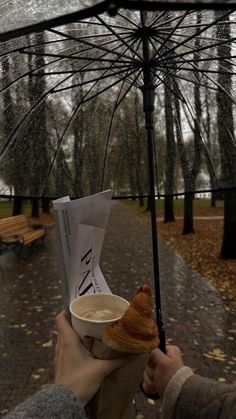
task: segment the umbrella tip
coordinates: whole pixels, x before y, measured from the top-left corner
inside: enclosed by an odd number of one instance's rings
[[[107,11],[110,16],[115,16],[118,11],[119,7],[118,6],[115,2],[112,1],[108,6]]]

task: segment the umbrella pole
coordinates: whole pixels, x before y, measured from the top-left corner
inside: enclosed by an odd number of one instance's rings
[[[160,341],[159,347],[164,353],[166,348],[165,339],[165,332],[163,323],[162,318],[161,305],[160,284],[160,280],[158,250],[157,225],[156,216],[155,188],[154,175],[154,157],[153,153],[154,149],[154,126],[153,122],[154,100],[154,89],[151,87],[143,88],[143,105],[145,116],[145,124],[147,135],[148,150],[149,184],[149,196],[150,204],[151,220],[152,242],[153,261],[154,277],[154,286],[156,306],[156,319],[159,331],[159,335]]]
[[[143,37],[142,41],[144,62],[143,65],[143,73],[144,83],[142,91],[143,91],[143,108],[145,115],[145,125],[147,134],[148,154],[149,194],[151,217],[152,245],[154,277],[154,287],[156,307],[156,319],[159,331],[160,342],[159,347],[163,352],[166,352],[165,333],[162,317],[161,306],[160,283],[159,263],[158,252],[157,224],[156,217],[155,187],[154,176],[154,125],[153,121],[154,107],[154,90],[152,70],[150,59],[149,40],[149,35],[145,23],[145,15],[141,12],[141,20],[143,27]]]

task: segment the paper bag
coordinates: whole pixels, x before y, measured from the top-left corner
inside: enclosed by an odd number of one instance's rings
[[[106,378],[94,398],[90,401],[86,407],[86,413],[89,419],[131,419],[132,415],[132,402],[137,391],[140,383],[142,380],[143,372],[147,364],[150,353],[143,353],[143,354],[133,355],[127,355],[127,363],[122,367],[116,370]],[[92,353],[100,359],[112,359],[122,357],[124,357],[124,353],[121,353],[108,348],[101,342],[94,339],[92,343],[85,345]]]

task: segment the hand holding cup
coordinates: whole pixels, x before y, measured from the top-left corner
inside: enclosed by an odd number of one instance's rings
[[[97,359],[88,351],[84,347],[78,335],[74,332],[65,316],[65,312],[61,312],[55,319],[58,332],[54,365],[55,363],[55,383],[64,385],[74,392],[79,399],[82,405],[86,405],[91,400],[98,390],[105,377],[109,375],[113,371],[123,366],[126,361],[125,359],[105,360]]]

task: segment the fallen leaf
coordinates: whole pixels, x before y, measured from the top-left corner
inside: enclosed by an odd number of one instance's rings
[[[218,348],[217,348],[213,349],[213,350],[203,354],[205,357],[219,361],[225,361],[227,357],[227,356],[223,351]]]
[[[49,340],[49,341],[42,344],[42,347],[52,347],[53,345],[52,339]]]

